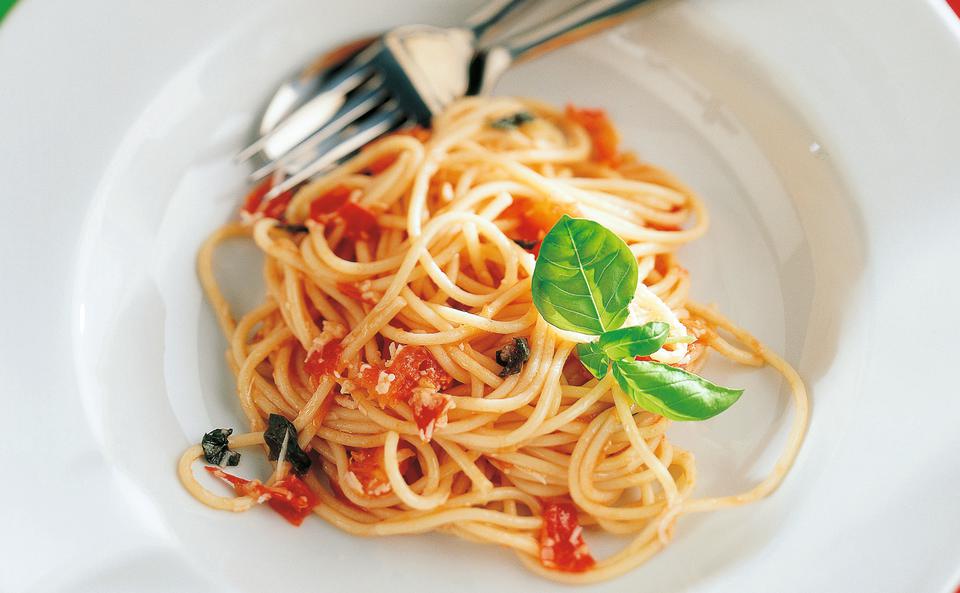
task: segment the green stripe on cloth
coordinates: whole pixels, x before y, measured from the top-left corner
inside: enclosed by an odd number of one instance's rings
[[[15,4],[16,0],[0,0],[0,22],[2,22],[4,18],[9,12],[12,7]]]

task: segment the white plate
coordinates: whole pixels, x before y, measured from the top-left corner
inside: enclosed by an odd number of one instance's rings
[[[404,22],[455,23],[468,9],[442,2],[378,3],[255,2],[63,3],[25,0],[0,29],[0,174],[4,181],[0,271],[0,372],[9,422],[2,441],[7,480],[0,496],[0,591],[244,591],[285,590],[516,591],[553,588],[524,572],[508,552],[437,535],[368,540],[350,537],[317,520],[295,531],[265,511],[232,516],[204,508],[182,492],[173,470],[179,451],[212,426],[240,424],[219,336],[193,274],[193,257],[201,238],[235,210],[244,170],[230,164],[259,106],[280,76],[323,48],[357,34]],[[499,91],[607,107],[641,155],[671,168],[703,194],[714,218],[708,238],[684,251],[698,299],[712,301],[795,363],[811,389],[814,411],[807,442],[789,479],[770,499],[750,507],[683,519],[673,546],[634,572],[594,591],[952,591],[960,577],[960,430],[960,399],[950,373],[959,322],[956,225],[960,218],[960,44],[957,23],[940,3],[894,2],[882,13],[868,0],[674,2],[603,37],[557,52],[508,74]],[[710,373],[746,386],[750,397],[716,421],[672,428],[673,436],[697,455],[702,475],[698,493],[726,493],[747,486],[768,468],[789,413],[777,379],[713,363]],[[239,247],[222,259],[230,278],[258,278],[252,252]],[[258,287],[234,285],[238,300],[255,301]]]

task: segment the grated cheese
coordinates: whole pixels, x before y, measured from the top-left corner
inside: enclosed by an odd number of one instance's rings
[[[383,296],[373,290],[372,280],[368,279],[361,282],[357,285],[360,295],[361,300],[371,303],[375,303]]]
[[[339,381],[341,393],[349,395],[356,389],[356,384],[351,380],[345,378]]]
[[[440,196],[445,202],[450,202],[455,198],[453,186],[450,182],[445,182],[441,187]]]
[[[346,327],[342,324],[334,321],[323,320],[322,325],[322,332],[312,341],[311,346],[306,359],[314,352],[322,350],[328,343],[335,339],[342,339],[347,333]],[[285,306],[289,306],[289,303],[284,303]]]
[[[375,392],[380,395],[386,395],[389,391],[392,382],[396,379],[396,375],[392,373],[388,373],[387,371],[380,371],[377,384],[375,388]]]
[[[343,485],[347,486],[356,492],[363,493],[363,489],[362,485],[356,475],[351,470],[345,473],[342,481]]]
[[[397,355],[404,349],[405,345],[394,342],[391,342],[388,347],[388,354],[390,355],[390,359],[384,364],[388,367],[392,365]]]
[[[424,442],[430,442],[435,430],[443,428],[448,422],[447,412],[456,406],[449,396],[438,392],[432,384],[421,381],[421,385],[412,391],[410,401],[414,409],[414,414],[418,415],[423,409],[436,407],[440,403],[440,413],[419,431],[419,435]]]

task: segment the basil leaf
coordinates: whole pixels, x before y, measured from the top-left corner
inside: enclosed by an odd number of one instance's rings
[[[609,331],[600,336],[599,346],[609,359],[616,360],[641,356],[646,356],[657,352],[665,342],[669,335],[670,325],[663,322],[649,322],[643,325],[627,327]]]
[[[580,361],[596,378],[601,379],[607,374],[610,364],[610,360],[605,354],[596,341],[591,343],[581,343],[577,345],[577,354]]]
[[[305,233],[309,232],[309,228],[304,225],[300,224],[277,223],[274,228],[295,234],[298,233]]]
[[[615,234],[596,222],[564,215],[543,238],[532,280],[533,303],[547,322],[561,329],[596,335],[618,328],[628,316],[627,307],[634,295],[638,278],[637,261],[624,242]]]
[[[529,250],[535,247],[538,241],[533,240],[517,239],[513,239],[514,242],[522,248],[526,250]]]
[[[506,377],[510,375],[517,374],[521,372],[523,365],[530,357],[530,351],[529,344],[526,338],[515,338],[501,349],[496,351],[495,358],[497,364],[503,367],[499,374],[500,377]]]
[[[283,445],[284,439],[287,438],[287,446],[285,460],[290,462],[295,473],[304,474],[311,465],[311,459],[300,447],[297,440],[297,432],[293,424],[284,416],[277,414],[271,414],[268,418],[268,426],[264,433],[264,440],[269,449],[268,459],[277,460]]]
[[[201,444],[205,460],[209,463],[219,466],[237,466],[241,456],[239,452],[230,450],[228,446],[228,437],[233,433],[233,429],[229,428],[224,429],[220,428],[204,434]]]
[[[532,121],[536,117],[532,114],[525,111],[521,111],[509,116],[503,117],[493,121],[489,124],[492,128],[504,130],[514,129],[525,123]]]
[[[724,411],[736,402],[743,393],[743,389],[730,389],[716,385],[699,376],[678,368],[655,362],[627,360],[613,362],[613,373],[620,386],[638,405],[647,410],[674,420],[684,421],[708,419]]]

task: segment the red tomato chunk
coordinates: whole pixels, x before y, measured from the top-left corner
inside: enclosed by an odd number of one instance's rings
[[[582,528],[578,523],[576,506],[572,503],[560,501],[543,501],[543,524],[540,535],[540,560],[544,567],[565,572],[583,572],[594,566],[596,562],[590,553],[582,535]]]
[[[281,480],[272,486],[267,486],[256,480],[248,480],[225,472],[217,467],[207,466],[204,468],[214,476],[223,480],[233,486],[236,493],[240,496],[251,496],[259,503],[265,502],[276,512],[293,525],[299,526],[319,502],[318,498],[300,478],[292,474]]]

